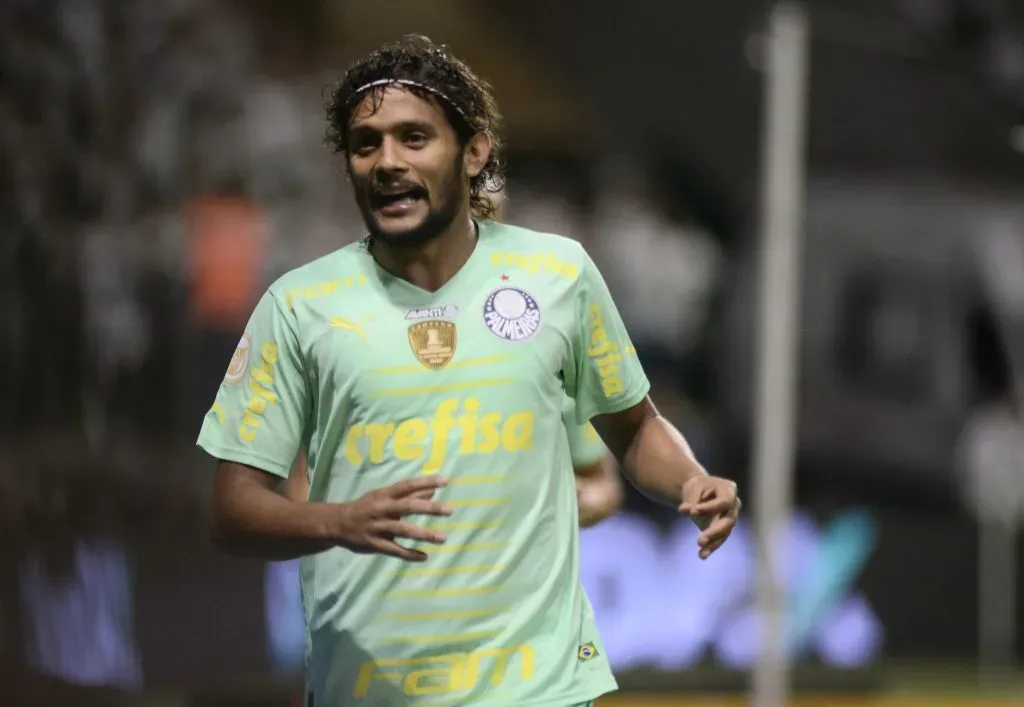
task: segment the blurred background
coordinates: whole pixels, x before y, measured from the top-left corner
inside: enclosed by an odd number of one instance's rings
[[[206,537],[206,514],[213,464],[194,449],[194,438],[256,298],[282,272],[363,236],[341,163],[324,148],[323,92],[357,56],[409,31],[447,43],[496,86],[510,145],[507,220],[579,239],[603,269],[654,385],[658,407],[679,425],[711,471],[739,481],[750,511],[729,544],[707,563],[697,562],[690,524],[632,494],[623,513],[583,535],[583,577],[623,692],[603,705],[745,704],[761,628],[755,602],[754,479],[759,325],[759,258],[762,242],[766,2],[467,0],[248,0],[2,0],[0,10],[0,617],[0,704],[9,705],[298,706],[304,641],[295,567],[218,557]],[[787,587],[787,650],[795,693],[808,705],[1022,705],[1023,584],[1017,581],[1024,510],[1024,8],[1020,0],[818,0],[804,5],[810,27],[802,249],[795,343],[800,358],[795,421],[795,493],[777,555]]]

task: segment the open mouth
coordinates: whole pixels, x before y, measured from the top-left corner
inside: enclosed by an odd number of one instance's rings
[[[421,188],[417,187],[402,191],[386,193],[374,193],[371,198],[371,205],[376,210],[389,215],[405,213],[420,201],[426,198],[426,192]]]

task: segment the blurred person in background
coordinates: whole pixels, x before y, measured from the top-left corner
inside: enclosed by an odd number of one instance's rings
[[[576,497],[562,412],[566,392],[575,400],[577,423],[592,422],[634,485],[694,519],[702,529],[695,552],[705,559],[727,540],[741,507],[733,482],[708,475],[677,430],[660,416],[648,396],[649,385],[603,280],[582,247],[570,240],[495,223],[484,191],[500,189],[500,116],[489,86],[445,49],[421,37],[406,37],[359,60],[335,88],[328,105],[329,139],[345,161],[370,236],[279,279],[257,305],[200,434],[199,445],[219,461],[213,501],[213,537],[226,551],[278,560],[301,557],[302,593],[311,630],[308,679],[311,703],[402,702],[419,695],[447,696],[457,703],[485,700],[553,707],[584,706],[617,688],[580,581]],[[276,492],[303,447],[308,451],[310,503],[297,503]]]
[[[208,196],[195,201],[186,209],[186,221],[190,238],[191,288],[194,345],[193,378],[194,393],[193,419],[201,419],[209,409],[209,401],[223,379],[223,361],[237,345],[239,329],[244,327],[263,283],[269,240],[264,214],[258,205],[240,197],[230,196]]]
[[[630,322],[634,339],[641,348],[657,347],[682,358],[689,355],[703,341],[710,316],[713,297],[721,279],[724,263],[723,251],[713,234],[694,220],[673,218],[658,204],[673,200],[680,203],[684,198],[656,180],[629,157],[611,158],[597,170],[599,178],[592,230],[593,250],[618,301],[624,318]]]

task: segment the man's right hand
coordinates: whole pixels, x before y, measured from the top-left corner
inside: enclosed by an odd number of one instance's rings
[[[419,476],[369,493],[350,503],[307,503],[290,500],[276,490],[281,480],[279,476],[238,462],[220,461],[212,501],[211,536],[218,547],[231,554],[277,561],[316,554],[340,546],[361,553],[381,553],[415,562],[425,561],[427,554],[397,545],[397,539],[444,543],[444,534],[407,522],[405,517],[415,515],[449,516],[451,507],[433,500],[436,490],[447,483],[444,479],[434,476]]]
[[[446,542],[446,534],[408,522],[405,518],[412,515],[451,516],[452,506],[433,500],[436,490],[446,485],[446,479],[434,476],[420,476],[369,492],[354,502],[342,504],[337,508],[337,525],[331,529],[338,545],[358,553],[380,553],[413,562],[424,562],[428,556],[425,552],[404,547],[396,541],[400,539],[439,544]]]

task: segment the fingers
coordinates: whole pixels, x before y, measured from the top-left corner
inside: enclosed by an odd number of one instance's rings
[[[684,501],[679,507],[679,512],[690,516],[701,530],[698,540],[700,560],[707,559],[726,541],[736,524],[742,503],[737,496],[735,483],[712,479],[705,479],[703,484],[694,482],[683,486]]]
[[[699,555],[702,559],[706,559],[725,542],[735,526],[736,522],[735,516],[731,514],[719,516],[713,520],[701,534],[698,539],[698,544],[701,548]]]
[[[714,552],[724,544],[726,538],[724,537],[712,542],[706,547],[700,549],[699,554],[700,559],[705,560]]]
[[[402,498],[420,492],[433,491],[446,485],[448,479],[435,475],[420,475],[394,484],[385,490],[390,497],[395,498]]]
[[[734,496],[724,496],[722,497],[715,497],[695,503],[689,502],[685,502],[679,506],[679,512],[693,516],[708,516],[726,514],[733,510],[736,500]]]
[[[412,498],[429,499],[433,498],[437,491],[437,489],[433,488],[429,488],[414,492],[408,495],[407,498]]]
[[[701,492],[696,494],[691,488],[684,487],[684,500],[678,508],[679,512],[683,514],[693,514],[696,508],[709,500],[713,500],[715,496],[713,489],[698,490]]]
[[[444,516],[450,516],[454,510],[449,504],[436,501],[428,498],[414,497],[407,497],[397,501],[394,510],[394,515],[400,516],[417,515]]]
[[[732,530],[736,523],[736,518],[729,514],[715,517],[701,535],[699,539],[700,544],[705,545],[721,536],[727,536]]]
[[[371,544],[377,553],[394,557],[411,562],[421,563],[428,559],[428,555],[422,551],[404,547],[394,542],[378,538]]]
[[[399,521],[394,521],[381,525],[381,531],[392,537],[432,543],[435,544],[443,544],[446,540],[446,535],[442,532],[410,523]]]

